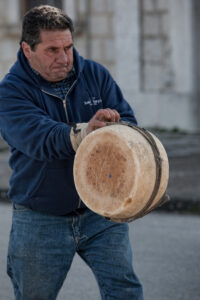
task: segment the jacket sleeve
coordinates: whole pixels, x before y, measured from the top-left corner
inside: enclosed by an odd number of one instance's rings
[[[66,124],[62,122],[57,122],[52,119],[41,109],[30,100],[26,98],[24,93],[11,85],[5,83],[0,85],[0,127],[2,136],[11,147],[15,148],[29,157],[42,161],[52,161],[58,159],[66,159],[75,154],[71,144],[70,137],[70,127]]]
[[[122,93],[119,87],[110,74],[107,70],[103,68],[104,69],[104,73],[103,77],[104,79],[102,83],[102,96],[104,108],[109,108],[117,110],[120,115],[122,121],[123,120],[129,122],[135,125],[137,125],[137,121],[133,110],[129,104],[124,98]]]

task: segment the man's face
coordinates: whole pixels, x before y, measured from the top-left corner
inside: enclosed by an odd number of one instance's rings
[[[22,42],[22,49],[32,68],[39,72],[40,75],[47,80],[53,82],[57,82],[62,80],[67,77],[67,74],[71,71],[73,64],[73,41],[71,33],[69,29],[62,31],[58,30],[54,31],[46,30],[41,30],[40,35],[41,42],[35,46],[34,52],[26,42]]]

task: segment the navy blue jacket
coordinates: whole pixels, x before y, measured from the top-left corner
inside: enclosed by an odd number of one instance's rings
[[[46,81],[42,79],[33,72],[22,51],[19,50],[18,57],[16,62],[0,84],[0,127],[2,135],[9,145],[11,150],[11,155],[9,163],[13,171],[10,181],[9,198],[15,203],[23,205],[37,211],[49,213],[56,215],[63,215],[74,210],[81,205],[74,183],[73,176],[73,163],[75,154],[70,141],[70,131],[71,127],[66,123],[71,122],[88,122],[98,109],[105,108],[115,109],[119,112],[122,119],[136,124],[136,120],[129,104],[125,101],[119,88],[107,70],[99,64],[93,61],[82,58],[74,48],[74,63],[77,74],[77,78],[67,95],[65,100],[58,98],[49,87]],[[63,101],[66,101],[67,113],[65,109]]]

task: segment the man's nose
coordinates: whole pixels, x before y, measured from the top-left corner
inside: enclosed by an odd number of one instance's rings
[[[67,55],[65,52],[66,51],[61,51],[63,52],[60,52],[57,58],[57,62],[59,63],[66,64],[68,60]]]

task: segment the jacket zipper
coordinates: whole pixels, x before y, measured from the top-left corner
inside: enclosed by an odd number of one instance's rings
[[[69,123],[69,119],[67,109],[66,103],[66,99],[65,97],[62,101],[65,114],[67,122],[68,123]]]
[[[73,83],[70,88],[66,94],[65,98],[62,100],[65,113],[67,121],[68,124],[69,122],[69,117],[67,109],[67,97],[76,83],[77,82],[77,78]]]
[[[67,121],[69,124],[69,119],[67,109],[66,100],[67,102],[66,98],[70,91],[73,86],[73,84],[70,89],[66,95],[66,97],[62,100],[65,113]],[[81,202],[82,202],[79,196],[78,207],[77,205],[78,210],[81,206]]]
[[[63,105],[66,119],[67,123],[69,123],[69,119],[66,105],[66,100],[65,102],[66,98],[64,99],[59,98],[59,97],[44,90],[41,91],[43,92],[60,100],[61,100]]]
[[[44,90],[41,91],[51,96],[53,96],[57,98],[62,101],[64,110],[67,123],[69,123],[69,118],[67,108],[66,101],[68,94],[69,94],[76,83],[78,79],[76,79],[73,83],[69,90],[68,91],[64,99],[59,98],[59,97]]]
[[[45,93],[46,93],[46,94],[54,97],[62,101],[64,109],[66,119],[67,123],[69,122],[68,113],[67,112],[65,100],[66,99],[62,99],[55,95],[48,92],[44,90],[41,91]]]
[[[71,91],[76,83],[78,79],[76,79],[73,83],[69,90],[68,91],[66,95],[65,99],[63,99],[63,104],[66,114],[68,121],[69,123],[69,120],[67,110],[66,100],[68,95]],[[81,207],[81,203],[82,201],[79,196],[79,200],[77,208],[80,208]]]
[[[50,93],[43,90],[41,91],[51,96],[53,96],[57,98],[62,101],[65,114],[67,122],[68,124],[69,122],[69,118],[67,109],[66,100],[67,97],[70,92],[76,83],[77,81],[77,79],[76,79],[68,91],[64,99],[62,99],[53,94]],[[79,197],[78,207],[76,208],[80,208],[81,207],[81,203],[82,201]]]

